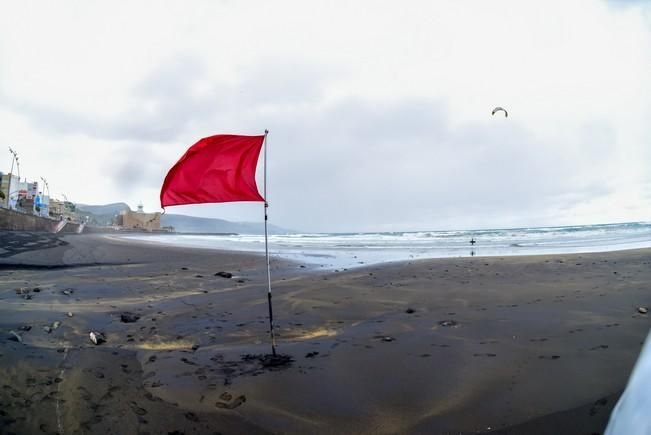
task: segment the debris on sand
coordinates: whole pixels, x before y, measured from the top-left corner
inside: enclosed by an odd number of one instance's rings
[[[644,307],[639,307],[638,306],[637,311],[642,314],[647,314],[648,312],[648,308]]]
[[[290,355],[282,354],[247,354],[242,356],[242,361],[247,362],[253,362],[255,361],[259,362],[261,367],[265,369],[269,369],[282,368],[290,366],[294,359]]]
[[[33,328],[32,327],[31,325],[24,325],[19,327],[19,330],[24,331],[29,331]]]
[[[54,321],[51,326],[51,329],[54,330],[60,327],[61,323],[60,321]]]
[[[66,289],[61,291],[61,294],[68,296],[71,296],[74,291],[73,289]]]
[[[382,341],[387,342],[391,342],[397,340],[393,337],[389,336],[385,336],[381,338]]]
[[[73,313],[71,312],[67,312],[67,316],[69,317],[73,317]]]
[[[30,291],[31,290],[23,287],[21,287],[16,289],[15,288],[15,293],[19,295],[25,295],[29,293]]]
[[[310,352],[305,355],[305,358],[313,358],[320,353],[317,351],[312,351],[314,352]]]
[[[48,334],[52,332],[52,328],[49,326],[44,326],[43,329],[44,331],[48,333]]]
[[[438,322],[439,325],[445,327],[451,327],[459,325],[457,324],[459,323],[453,320],[445,320],[443,321]]]
[[[128,312],[125,312],[121,314],[120,318],[121,322],[126,323],[133,323],[139,320],[140,316],[136,315],[136,314]]]
[[[42,290],[38,287],[34,287],[32,291],[36,293],[40,292]]]
[[[284,354],[249,354],[241,355],[239,360],[227,360],[221,355],[217,354],[209,359],[217,364],[217,372],[223,375],[223,379],[224,385],[230,385],[235,378],[243,376],[257,376],[269,371],[278,371],[290,368],[294,361],[292,356]]]
[[[103,333],[94,331],[91,331],[89,334],[90,340],[96,345],[106,342],[106,339]]]
[[[22,338],[19,334],[12,330],[8,332],[10,334],[8,338],[9,340],[17,342],[22,343]]]
[[[227,409],[233,409],[240,406],[244,403],[246,402],[246,395],[242,395],[229,402],[224,401],[220,401],[215,403],[216,408]]]
[[[215,272],[214,276],[217,276],[225,278],[232,278],[232,273],[228,272],[221,271],[216,273]]]

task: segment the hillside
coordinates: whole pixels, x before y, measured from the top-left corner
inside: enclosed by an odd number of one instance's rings
[[[124,210],[130,210],[130,207],[125,203],[119,202],[121,203],[115,203],[104,205],[96,205],[76,204],[77,210],[89,213],[97,216],[106,215],[110,215],[112,216],[118,214]]]
[[[163,214],[161,217],[161,226],[173,226],[176,232],[201,233],[227,233],[250,234],[262,234],[264,231],[264,226],[262,222],[258,223],[242,222],[234,222],[213,218],[204,218],[173,214]],[[274,225],[269,225],[269,234],[285,234],[293,232]]]

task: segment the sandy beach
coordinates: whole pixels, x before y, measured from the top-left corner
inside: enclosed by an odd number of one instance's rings
[[[161,246],[100,235],[56,236],[38,234],[2,233],[0,259],[0,433],[231,434],[281,433],[294,434],[474,434],[602,434],[612,409],[622,391],[651,324],[651,317],[637,313],[637,306],[651,306],[651,249],[596,254],[423,260],[323,272],[312,266],[273,259],[272,273],[279,353],[291,357],[289,364],[269,367],[264,364],[269,345],[264,257],[237,253]],[[89,339],[90,330],[105,333],[106,342],[95,346]]]

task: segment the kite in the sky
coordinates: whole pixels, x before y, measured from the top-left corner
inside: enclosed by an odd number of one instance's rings
[[[492,111],[492,115],[496,115],[494,114],[499,111],[503,111],[505,115],[505,117],[508,117],[508,113],[504,108],[497,106],[499,107],[495,107]]]

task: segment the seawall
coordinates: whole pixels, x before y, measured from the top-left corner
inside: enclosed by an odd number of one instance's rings
[[[28,214],[21,213],[16,211],[3,208],[0,208],[0,230],[19,231],[45,232],[56,233],[60,231],[64,226],[65,222]]]

